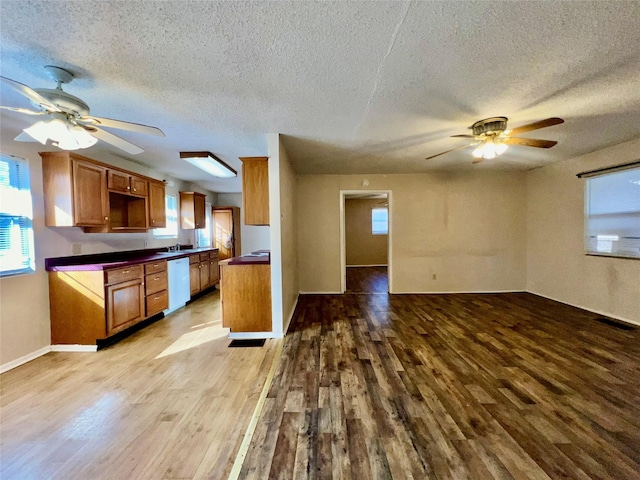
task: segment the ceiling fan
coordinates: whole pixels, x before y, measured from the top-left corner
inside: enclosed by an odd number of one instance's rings
[[[428,160],[450,152],[465,148],[471,145],[479,145],[473,152],[473,164],[478,163],[486,159],[492,159],[501,154],[511,145],[517,145],[541,148],[550,148],[557,144],[557,141],[523,138],[512,136],[535,130],[564,123],[563,119],[555,117],[549,118],[515,128],[507,131],[507,117],[492,117],[475,122],[470,128],[474,134],[452,135],[456,138],[473,138],[474,142],[451,149],[426,158]]]
[[[54,66],[45,66],[46,71],[57,83],[56,89],[33,89],[23,84],[5,77],[0,77],[3,88],[9,88],[28,99],[37,110],[32,110],[18,107],[0,106],[0,108],[24,114],[45,117],[27,128],[14,139],[18,141],[38,141],[44,145],[51,139],[53,145],[64,150],[74,150],[91,147],[100,139],[130,154],[140,154],[143,149],[99,127],[113,128],[165,137],[164,133],[159,128],[119,120],[90,116],[90,110],[87,104],[79,98],[62,91],[62,84],[70,83],[75,76],[70,71]]]

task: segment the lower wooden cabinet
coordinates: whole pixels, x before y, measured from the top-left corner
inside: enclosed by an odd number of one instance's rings
[[[270,264],[230,265],[223,262],[221,266],[221,274],[220,285],[222,317],[223,326],[230,328],[232,333],[241,332],[272,332]]]
[[[158,261],[145,264],[145,294],[146,316],[149,317],[158,313],[168,308],[168,286],[167,261]]]
[[[214,250],[190,255],[190,292],[192,296],[202,291],[215,285],[219,281],[218,264],[218,252]]]
[[[216,285],[219,281],[219,256],[217,252],[211,252],[209,262],[209,281],[210,285]]]
[[[143,278],[138,278],[128,281],[112,285],[106,287],[107,297],[107,337],[115,334],[129,327],[145,318],[145,300]]]

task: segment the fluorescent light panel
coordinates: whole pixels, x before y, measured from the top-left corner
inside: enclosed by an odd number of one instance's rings
[[[237,176],[237,172],[223,161],[210,152],[203,151],[201,152],[180,152],[180,158],[185,160],[190,163],[208,173],[214,176],[222,178],[231,178]]]

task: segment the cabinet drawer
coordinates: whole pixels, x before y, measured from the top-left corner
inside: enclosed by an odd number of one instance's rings
[[[200,253],[200,262],[208,262],[209,260],[209,252],[205,252],[207,253]]]
[[[148,274],[164,271],[168,270],[167,269],[167,263],[167,260],[157,261],[144,264],[145,275],[150,275]]]
[[[146,295],[152,294],[168,288],[167,272],[166,271],[162,272],[158,272],[145,276],[145,289]]]
[[[106,270],[106,283],[111,284],[118,283],[142,277],[143,275],[143,265],[133,265],[131,266],[123,267],[116,269]]]
[[[219,253],[217,252],[212,251],[211,253],[210,251],[210,257],[209,257],[211,261],[219,261]]]
[[[168,308],[168,294],[167,290],[163,290],[163,291],[155,293],[146,297],[146,316],[148,317],[160,312]]]
[[[194,254],[189,256],[189,263],[191,264],[195,264],[200,263],[199,256],[198,254]]]

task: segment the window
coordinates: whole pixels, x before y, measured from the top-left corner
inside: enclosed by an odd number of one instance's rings
[[[33,230],[32,225],[32,202],[27,161],[6,155],[0,155],[0,276],[6,276],[25,273],[35,272]]]
[[[585,250],[587,254],[615,256],[619,257],[640,258],[640,167],[636,167],[590,177],[586,179],[585,200],[586,213],[585,224]]]
[[[207,203],[205,205],[206,220],[205,223],[205,228],[200,229],[196,229],[197,247],[208,247],[212,246],[212,208],[211,204]]]
[[[388,235],[388,208],[372,208],[372,235]]]
[[[158,228],[153,230],[153,238],[178,238],[178,218],[177,197],[173,195],[166,195],[165,198],[166,220],[166,228]]]

